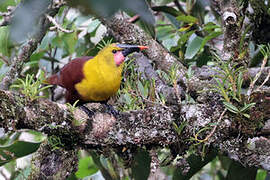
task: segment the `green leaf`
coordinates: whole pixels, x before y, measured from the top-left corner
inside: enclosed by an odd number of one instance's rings
[[[153,9],[151,10],[155,11],[167,13],[171,15],[176,17],[182,14],[174,8],[173,7],[165,6],[155,6],[151,8]]]
[[[242,115],[249,119],[250,117],[250,115],[245,113]]]
[[[218,86],[215,86],[220,93],[222,95],[226,102],[230,102],[230,100],[225,89],[224,84],[225,83],[221,83],[219,79],[218,81],[218,79],[214,77],[215,81],[217,82]]]
[[[178,128],[177,124],[174,122],[173,121],[173,125],[178,135],[182,135],[181,134],[186,125],[188,124],[187,121],[183,121]]]
[[[244,104],[246,105],[241,109],[240,108],[240,112],[244,112],[252,107],[256,105],[256,103],[252,103],[248,104]]]
[[[127,94],[124,94],[124,98],[127,104],[131,104],[132,102],[132,100],[129,94],[125,93]]]
[[[210,152],[206,154],[205,158],[202,160],[203,159],[199,156],[194,155],[196,154],[191,154],[187,159],[188,163],[190,167],[189,171],[187,173],[183,173],[181,168],[176,168],[174,171],[172,180],[188,180],[195,174],[199,171],[207,164],[213,160],[214,160],[217,155],[217,151],[213,149],[212,148]]]
[[[39,147],[41,143],[42,142],[37,143],[22,141],[16,140],[6,145],[0,146],[0,166],[4,165],[4,164],[16,159],[30,154],[36,151]]]
[[[25,132],[34,136],[33,138],[34,142],[41,142],[45,141],[47,137],[40,132],[31,130],[25,130]]]
[[[167,39],[163,40],[162,44],[169,50],[171,50],[172,47],[176,47],[177,46],[177,42],[179,38],[179,37],[175,32],[173,37],[165,38]]]
[[[222,168],[223,169],[227,171],[229,168],[232,161],[229,157],[223,155],[219,155],[218,157]]]
[[[203,28],[203,30],[204,30],[210,33],[212,31],[218,28],[219,28],[221,27],[217,25],[212,22],[208,22]]]
[[[0,53],[1,53],[5,56],[9,56],[10,54],[8,47],[9,45],[9,28],[6,26],[2,27],[0,27]]]
[[[140,149],[137,153],[134,158],[134,161],[131,168],[132,172],[132,177],[136,180],[147,180],[150,173],[150,168],[151,158],[146,150]]]
[[[7,11],[7,7],[10,6],[15,6],[16,4],[15,0],[1,0],[0,3],[0,11],[3,12]]]
[[[159,25],[161,25],[157,27],[157,38],[160,40],[166,40],[168,38],[173,37],[172,33],[173,34],[174,34],[176,30],[173,26],[167,25],[166,26],[164,22],[160,22]]]
[[[66,51],[70,54],[72,54],[75,50],[76,42],[77,44],[77,39],[78,39],[76,31],[72,32],[74,33],[67,33],[62,36],[61,39],[64,43],[64,47]]]
[[[64,44],[60,36],[57,36],[53,38],[51,42],[51,45],[54,47],[59,48],[63,48]]]
[[[56,36],[56,33],[50,32],[48,32],[42,40],[40,45],[39,48],[39,49],[44,50],[46,50],[51,42]]]
[[[201,45],[203,41],[204,40],[200,37],[194,34],[191,36],[192,39],[188,41],[187,48],[185,54],[185,58],[187,59],[191,59],[197,54],[200,49]],[[192,38],[192,36],[193,36],[195,37]]]
[[[31,167],[27,167],[27,168],[22,169],[19,174],[18,174],[14,180],[17,180],[28,179],[29,175],[30,176],[32,168]]]
[[[138,81],[138,88],[140,92],[140,93],[144,98],[144,88],[141,82],[142,81]]]
[[[179,15],[181,16],[177,16],[176,18],[179,22],[180,21],[187,23],[194,23],[194,24],[198,22],[198,19],[195,17],[189,15],[185,16],[187,15]]]
[[[217,37],[223,33],[221,32],[213,32],[211,33],[205,37],[204,37],[200,47],[200,49],[203,49],[206,43],[210,40],[216,37]]]
[[[226,179],[231,180],[254,180],[256,177],[257,170],[256,168],[244,167],[239,163],[234,161],[231,162],[233,163],[231,163],[227,174]]]
[[[267,171],[265,170],[259,169],[257,172],[256,176],[256,180],[265,180],[267,175]]]
[[[187,42],[187,41],[190,37],[195,31],[196,30],[192,30],[192,31],[187,32],[180,36],[180,39],[178,41],[178,45],[181,46]]]
[[[30,57],[31,64],[34,63],[38,63],[40,59],[44,56],[45,52],[46,51],[40,51],[42,52],[37,52],[33,53]]]
[[[84,158],[83,158],[79,160],[78,170],[75,174],[78,178],[82,178],[95,174],[98,170],[98,169],[94,163],[93,160],[91,156],[89,156]]]
[[[76,54],[78,57],[86,55],[85,54],[86,51],[87,53],[88,47],[87,49],[87,44],[85,42],[83,38],[79,38],[76,44],[75,48]]]
[[[89,33],[91,33],[97,29],[101,23],[98,19],[96,19],[92,21],[89,25],[87,31]]]
[[[232,104],[227,102],[223,102],[223,103],[228,110],[234,113],[239,113],[239,112],[238,108],[233,105]]]
[[[186,24],[179,29],[180,32],[184,32],[190,30],[190,28],[195,24],[191,23],[188,23],[190,24]]]
[[[247,33],[250,32],[251,25],[248,25],[245,29],[245,30],[241,37],[239,45],[239,52],[241,53],[243,50],[244,45],[243,45],[247,36]]]

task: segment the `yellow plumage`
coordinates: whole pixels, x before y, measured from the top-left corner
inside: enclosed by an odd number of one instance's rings
[[[83,80],[79,83],[75,85],[75,88],[80,95],[84,101],[103,101],[107,100],[117,92],[120,86],[121,81],[122,77],[123,63],[118,66],[115,64],[113,50],[122,50],[113,44],[106,47],[102,50],[92,59],[86,62],[83,68],[83,72],[84,76]]]
[[[78,100],[80,104],[88,102],[99,101],[106,101],[117,92],[120,86],[124,61],[127,56],[132,53],[141,51],[148,48],[145,46],[132,45],[120,44],[110,44],[102,49],[94,58],[87,56],[76,58],[67,64],[57,73],[47,78],[46,82],[50,84],[57,85],[64,87],[66,91],[65,97],[66,101],[72,104]]]

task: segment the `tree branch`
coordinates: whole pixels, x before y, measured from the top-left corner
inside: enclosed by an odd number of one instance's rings
[[[269,147],[270,143],[268,139],[263,137],[262,134],[258,138],[238,131],[240,130],[234,127],[237,122],[233,114],[227,113],[221,116],[221,114],[224,108],[219,96],[212,93],[205,93],[203,101],[199,104],[183,104],[180,110],[177,106],[164,107],[160,106],[149,107],[144,110],[126,112],[122,112],[116,118],[106,113],[106,107],[101,104],[87,104],[88,108],[95,113],[93,117],[89,119],[83,111],[77,109],[73,112],[65,105],[59,104],[46,100],[29,101],[25,96],[17,95],[12,92],[0,90],[1,105],[0,114],[0,126],[7,131],[13,131],[21,129],[31,129],[42,132],[50,136],[55,135],[61,139],[65,149],[75,149],[79,147],[90,149],[98,149],[102,147],[117,148],[137,146],[146,146],[150,148],[165,146],[169,147],[178,154],[184,154],[187,149],[197,143],[204,143],[215,147],[230,155],[230,157],[245,165],[250,165],[270,170],[268,166],[270,159]],[[270,100],[264,97],[270,97],[270,93],[262,94],[252,94],[256,100],[256,108],[251,111],[253,117],[260,109],[264,114],[260,116],[270,120]],[[187,123],[183,131],[177,133],[172,123],[178,124]],[[197,142],[196,139],[187,141],[195,137],[202,139],[211,133],[214,127],[216,131],[204,142]],[[217,123],[219,120],[219,126],[211,126],[210,123]],[[209,130],[198,132],[203,128],[208,127]],[[256,161],[249,161],[252,157]],[[253,143],[251,148],[247,145]],[[201,146],[197,144],[198,151]],[[221,121],[219,117],[223,117]],[[234,135],[236,130],[238,133]],[[241,139],[239,139],[239,132]]]
[[[60,137],[68,136],[66,144],[74,145],[72,142],[81,146],[95,145],[104,146],[120,146],[128,143],[136,145],[151,144],[170,144],[176,137],[171,126],[173,119],[170,109],[166,109],[163,107],[155,107],[139,111],[134,111],[127,113],[121,113],[117,119],[109,114],[106,113],[106,106],[101,104],[88,104],[88,108],[94,112],[101,112],[94,115],[90,121],[84,112],[78,109],[73,113],[68,109],[66,105],[59,104],[46,100],[38,100],[33,102],[27,101],[24,96],[12,94],[12,92],[0,90],[1,105],[0,116],[1,119],[0,124],[6,131],[13,131],[24,128],[37,130],[50,135],[56,135]],[[105,134],[109,137],[104,138]]]

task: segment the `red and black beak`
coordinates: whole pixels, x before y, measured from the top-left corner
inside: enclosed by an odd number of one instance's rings
[[[132,45],[122,44],[117,44],[116,46],[123,49],[122,52],[123,56],[125,56],[125,57],[134,52],[138,52],[148,48],[147,46]]]

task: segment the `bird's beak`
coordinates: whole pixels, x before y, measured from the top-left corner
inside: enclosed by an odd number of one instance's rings
[[[130,54],[134,52],[138,52],[144,50],[148,48],[147,46],[132,45],[122,44],[117,44],[116,46],[123,49],[122,52],[123,56],[125,56],[125,57]]]

